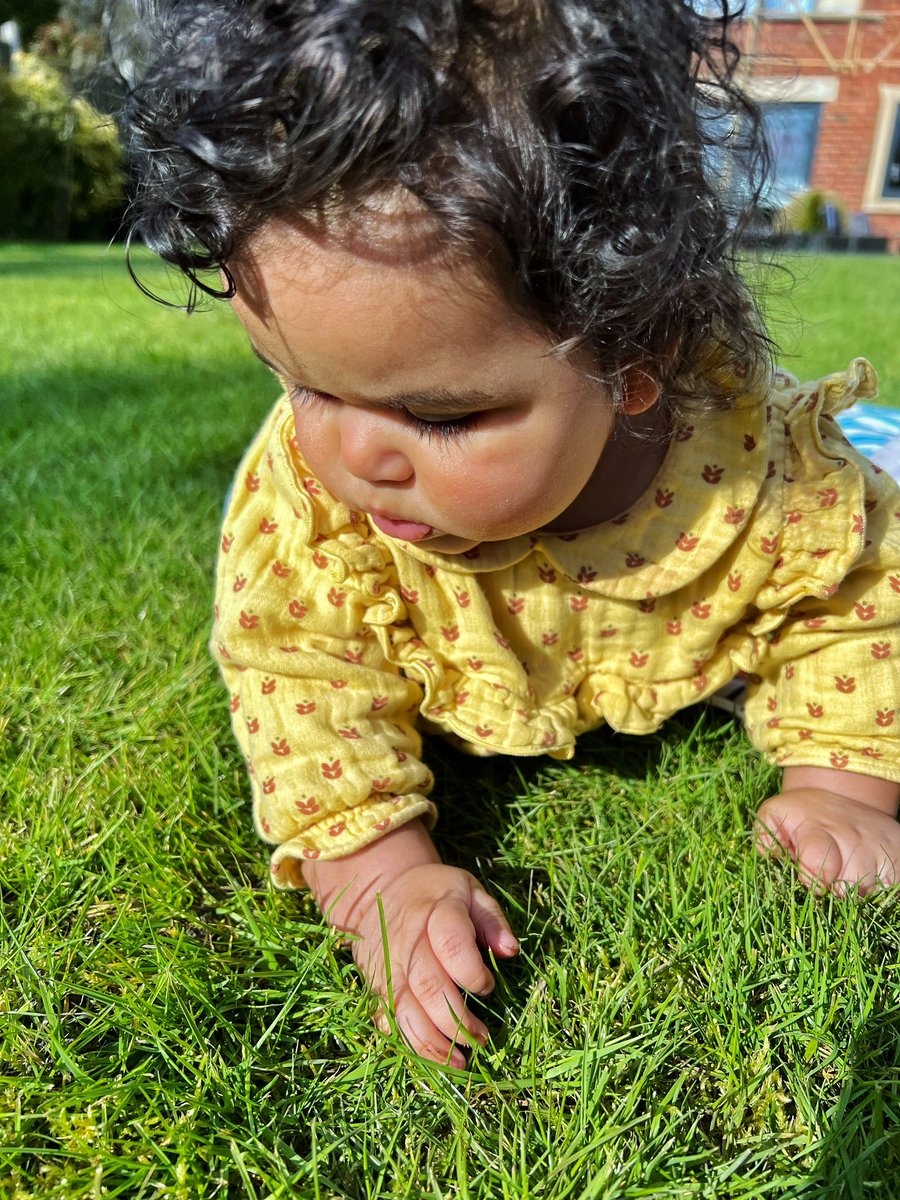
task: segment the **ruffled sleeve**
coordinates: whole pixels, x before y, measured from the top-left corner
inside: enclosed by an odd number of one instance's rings
[[[292,451],[293,423],[288,406],[280,404],[259,435],[241,466],[225,517],[217,572],[216,617],[211,646],[229,689],[233,728],[250,772],[255,820],[261,835],[277,847],[272,856],[272,873],[279,885],[300,886],[299,859],[343,857],[417,815],[432,821],[435,809],[426,796],[434,780],[420,760],[421,739],[414,725],[422,689],[387,662],[368,623],[370,613],[402,623],[404,615],[386,554],[368,539],[359,517],[324,494],[313,479],[304,478]]]
[[[859,454],[845,440],[833,416],[858,398],[875,395],[875,376],[867,362],[857,359],[846,372],[800,388],[784,408],[785,442],[781,537],[771,575],[757,597],[757,630],[764,645],[747,698],[747,726],[753,740],[770,761],[783,765],[814,765],[866,774],[900,782],[900,511],[900,488]]]

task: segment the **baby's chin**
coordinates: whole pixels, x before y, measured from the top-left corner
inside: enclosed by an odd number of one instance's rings
[[[453,555],[463,554],[481,544],[481,539],[468,539],[451,534],[439,533],[434,536],[425,538],[417,544],[439,553]]]

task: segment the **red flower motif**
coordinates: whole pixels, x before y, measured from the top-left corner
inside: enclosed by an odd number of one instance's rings
[[[775,462],[771,459],[768,464],[766,478],[771,478],[775,476],[777,468]]]
[[[362,663],[364,655],[363,651],[355,651],[349,648],[344,651],[343,659],[348,662],[357,665]]]
[[[555,645],[558,641],[559,635],[557,631],[544,633],[542,635],[542,643],[546,646],[550,646]]]
[[[568,651],[568,656],[572,662],[579,662],[583,660],[584,656],[584,652],[582,648],[576,648]]]
[[[822,705],[809,702],[808,701],[806,707],[811,718],[822,718],[824,710]]]
[[[308,860],[317,860],[320,856],[320,849],[305,848],[303,851],[304,858]]]
[[[692,425],[682,425],[676,428],[674,435],[675,440],[680,441],[687,441],[693,436],[694,428]]]
[[[458,640],[460,633],[458,625],[455,624],[448,627],[441,627],[442,636],[449,642],[454,642]]]
[[[226,554],[230,551],[234,541],[234,537],[223,534],[221,541],[221,551]]]
[[[617,627],[613,626],[609,626],[604,629],[599,631],[599,636],[602,638],[610,638],[616,636],[619,631]]]
[[[889,578],[890,586],[894,592],[900,594],[900,576],[892,575]]]
[[[305,701],[303,702],[298,702],[295,706],[296,712],[300,715],[307,715],[315,711],[317,706],[315,701]]]
[[[259,616],[255,614],[251,614],[241,611],[239,621],[241,627],[248,630],[257,628],[259,624]]]
[[[321,772],[324,778],[329,779],[336,779],[341,777],[343,773],[342,763],[340,759],[336,759],[330,762],[322,762],[320,765]]]
[[[384,792],[389,790],[391,785],[391,776],[387,776],[379,779],[373,779],[371,782],[371,788],[373,792]]]
[[[666,630],[669,635],[676,636],[680,635],[682,631],[682,626],[681,621],[676,619],[666,623]]]
[[[288,607],[288,610],[292,618],[300,620],[304,618],[308,612],[308,608],[297,599],[291,601]]]
[[[871,643],[871,653],[873,658],[877,660],[883,660],[891,657],[891,642]]]
[[[803,621],[804,627],[810,630],[815,630],[823,627],[826,623],[826,618],[822,617],[817,618],[808,618]]]
[[[262,792],[266,795],[272,795],[276,790],[276,780],[272,776],[262,782]]]
[[[849,756],[845,754],[836,752],[832,752],[829,757],[829,760],[832,766],[837,769],[844,769],[848,764],[849,760]]]
[[[257,718],[251,717],[246,720],[246,727],[249,734],[256,734],[259,730],[259,722]]]
[[[649,660],[649,652],[642,652],[632,651],[629,656],[629,661],[632,666],[636,668],[643,668]]]
[[[383,831],[389,828],[392,820],[390,816],[387,816],[378,821],[373,823],[372,828],[381,831]]]
[[[656,598],[651,595],[649,595],[638,602],[638,607],[641,612],[647,614],[651,613],[655,610],[656,602]]]
[[[494,732],[492,727],[483,727],[479,725],[474,729],[478,737],[485,738],[490,737]]]
[[[497,630],[494,630],[494,634],[495,640],[500,647],[504,649],[509,649],[510,645],[509,641]]]
[[[777,699],[773,696],[768,696],[766,702],[766,706],[769,711],[774,711],[777,707]]]
[[[656,488],[655,503],[657,507],[662,508],[668,507],[672,502],[674,498],[674,491],[660,488]]]
[[[645,564],[646,560],[643,556],[635,552],[626,553],[625,560],[626,567],[633,569],[641,566]]]
[[[711,612],[711,604],[702,602],[698,600],[691,606],[691,612],[694,617],[700,620],[708,619]]]
[[[889,710],[878,710],[876,717],[876,724],[881,727],[885,728],[893,725],[896,709]]]
[[[556,571],[551,567],[538,567],[538,573],[541,580],[548,583],[554,583],[556,580]]]
[[[863,534],[864,532],[864,521],[862,515],[854,514],[852,521],[852,533]]]
[[[519,597],[511,597],[507,602],[507,610],[512,615],[517,615],[521,614],[525,606],[525,602],[523,598]]]
[[[341,591],[334,587],[332,587],[329,591],[327,598],[330,604],[338,608],[343,606],[346,599],[346,593]]]
[[[688,553],[693,551],[699,542],[699,537],[695,536],[690,536],[683,532],[679,536],[676,542],[677,548],[682,551]]]
[[[259,531],[261,534],[268,535],[273,533],[277,530],[278,526],[277,522],[272,521],[267,518],[263,518],[259,525]]]
[[[255,493],[260,488],[260,477],[256,474],[252,472],[248,472],[245,478],[245,486],[248,491]]]
[[[279,578],[287,578],[292,573],[292,569],[284,564],[280,560],[276,560],[272,566],[272,572]]]
[[[692,683],[695,689],[698,693],[702,692],[706,687],[708,683],[708,678],[704,672],[692,679]]]
[[[724,518],[725,523],[734,525],[738,525],[743,522],[745,515],[745,508],[735,508],[732,506],[727,506]]]
[[[291,752],[291,748],[284,737],[270,743],[273,751],[276,755],[284,757],[289,756]]]
[[[857,617],[862,621],[868,621],[873,619],[876,614],[876,607],[874,603],[864,604],[861,602],[856,602],[854,606]]]
[[[728,573],[727,582],[729,589],[733,592],[737,592],[740,588],[742,580],[742,573]]]
[[[854,677],[842,676],[843,677],[835,676],[835,686],[838,691],[845,694],[849,694],[855,691],[856,682]]]
[[[581,584],[589,583],[596,579],[597,573],[595,570],[586,565],[582,565],[579,570],[577,577],[577,581]]]
[[[879,759],[883,756],[883,752],[878,750],[871,746],[867,746],[862,749],[862,754],[867,757],[875,759]]]
[[[589,602],[589,598],[585,596],[579,596],[577,597],[570,597],[569,603],[570,605],[570,609],[574,612],[581,612],[587,609]]]
[[[793,664],[789,664],[791,665],[786,666],[784,673],[786,679],[791,680],[794,676],[795,672],[795,668]]]
[[[375,712],[383,709],[389,705],[389,697],[385,696],[377,696],[372,698],[371,707],[371,711]]]
[[[269,695],[275,692],[277,684],[277,680],[270,678],[263,679],[261,686],[261,693],[264,695]]]
[[[311,477],[303,478],[302,484],[307,493],[312,496],[318,496],[321,492],[321,488],[317,480]]]
[[[237,712],[239,708],[241,703],[239,695],[236,694],[231,697],[230,702],[230,710],[232,713]]]
[[[701,474],[702,479],[709,484],[714,485],[719,483],[724,473],[724,468],[717,465],[706,464]]]
[[[335,689],[341,689],[347,686],[347,679],[333,679],[329,681],[331,686]]]
[[[810,729],[805,728],[798,731],[798,737],[802,740],[806,740],[811,739],[813,735]]]
[[[744,435],[743,443],[745,451],[750,452],[755,449],[757,443],[754,436],[748,433]]]
[[[328,557],[320,551],[316,550],[311,556],[314,565],[319,569],[325,569],[328,565]]]
[[[832,507],[837,503],[838,495],[837,489],[833,488],[824,488],[816,493],[819,498],[819,507],[823,509]]]
[[[453,591],[458,605],[462,608],[468,608],[471,602],[471,596],[468,590],[461,591]]]
[[[792,510],[786,514],[786,520],[787,524],[796,524],[803,520],[803,513],[797,510]]]
[[[357,727],[350,727],[348,728],[342,728],[338,730],[340,736],[341,736],[347,740],[359,740],[361,736]]]
[[[474,671],[479,671],[482,669],[484,664],[482,659],[470,658],[467,661],[467,665]]]
[[[329,828],[328,832],[330,837],[336,837],[343,833],[346,828],[346,824],[344,821],[340,821]]]
[[[771,538],[765,537],[761,537],[760,542],[760,548],[763,554],[773,554],[777,551],[779,539],[777,535]]]
[[[401,585],[400,589],[401,595],[406,602],[410,604],[417,604],[419,599],[419,594],[417,590],[407,588]]]

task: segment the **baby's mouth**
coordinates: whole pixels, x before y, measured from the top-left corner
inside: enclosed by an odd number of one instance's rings
[[[409,542],[416,542],[422,540],[432,534],[434,528],[427,524],[395,518],[373,510],[369,514],[370,518],[379,530],[389,536],[396,539]]]

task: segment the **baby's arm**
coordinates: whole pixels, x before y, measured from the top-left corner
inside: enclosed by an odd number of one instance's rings
[[[804,882],[809,886],[844,894],[848,886],[857,885],[862,893],[900,881],[900,823],[896,820],[900,788],[893,782],[846,771],[810,766],[786,767],[781,792],[764,803],[757,814],[757,846],[764,853],[784,851],[796,862]]]
[[[494,978],[482,959],[478,946],[504,958],[517,953],[517,942],[498,904],[469,872],[443,864],[421,820],[415,819],[343,859],[304,862],[303,875],[330,923],[353,936],[353,956],[370,986],[385,1001],[392,1000],[397,1024],[415,1051],[423,1057],[461,1067],[467,1062],[457,1043],[473,1039],[483,1044],[488,1037],[486,1027],[468,1010],[460,990],[484,996],[494,988]],[[375,1021],[385,1031],[388,1024],[382,1009]],[[382,912],[389,964],[385,959]]]

